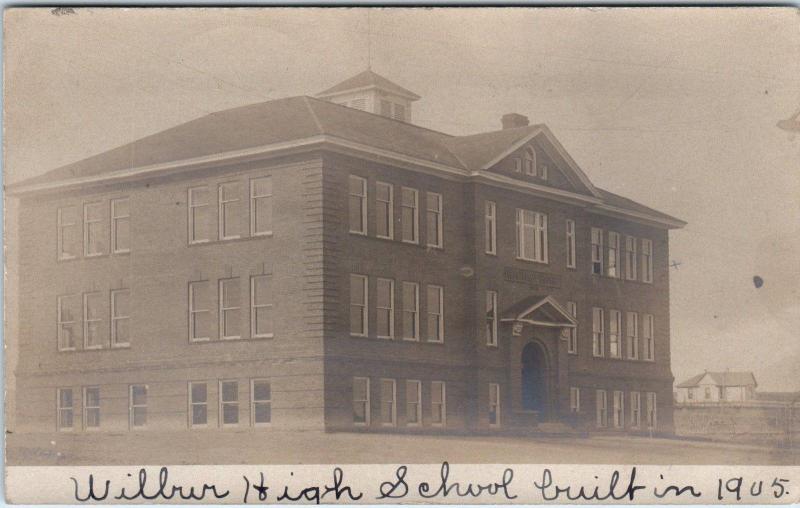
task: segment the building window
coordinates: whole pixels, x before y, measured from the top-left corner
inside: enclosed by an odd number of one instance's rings
[[[548,179],[548,167],[543,164],[538,166],[538,175],[541,179],[546,180]]]
[[[130,219],[129,198],[111,199],[111,231],[112,253],[126,253],[130,252]]]
[[[522,171],[522,167],[523,165],[522,158],[518,157],[513,158],[514,164],[514,172],[519,173],[523,172]]]
[[[104,235],[102,234],[103,212],[103,203],[99,202],[89,203],[84,204],[84,256],[96,256],[101,255],[105,252]]]
[[[444,313],[443,286],[427,285],[427,309],[428,317],[427,340],[430,342],[438,342],[440,343],[444,341]]]
[[[642,268],[642,280],[646,283],[652,283],[653,279],[652,249],[652,241],[648,239],[642,239]]]
[[[641,424],[641,395],[639,391],[634,391],[630,393],[631,399],[631,427],[635,428],[639,428]]]
[[[250,236],[267,235],[272,233],[272,215],[273,211],[272,196],[273,194],[271,177],[261,177],[250,180]]]
[[[621,358],[620,335],[622,326],[621,313],[616,310],[609,310],[609,356],[612,358]]]
[[[608,422],[607,415],[607,394],[605,390],[596,390],[596,426],[600,428],[606,427]]]
[[[129,389],[129,425],[131,429],[145,427],[147,423],[147,403],[148,387],[145,385],[131,385]]]
[[[402,241],[410,243],[418,243],[418,224],[419,220],[418,213],[418,190],[404,187],[401,190],[401,217]]]
[[[654,319],[652,315],[646,314],[643,317],[643,335],[644,359],[648,361],[654,361],[655,357],[654,330]]]
[[[111,345],[119,347],[129,346],[130,341],[130,289],[111,290]]]
[[[380,115],[391,119],[392,113],[392,103],[387,100],[380,100]]]
[[[382,182],[376,182],[376,216],[377,214],[376,223],[377,230],[376,234],[378,238],[392,239],[394,234],[393,205],[393,185]]]
[[[79,244],[79,238],[77,224],[77,209],[73,206],[58,208],[57,214],[58,224],[57,234],[58,238],[58,259],[63,260],[76,258],[78,254]]]
[[[485,201],[485,252],[488,254],[496,255],[496,203],[491,201]]]
[[[358,377],[353,377],[353,422],[357,425],[369,425],[370,421],[370,384],[368,378]]]
[[[207,384],[203,382],[199,383],[193,382],[189,384],[190,402],[190,427],[205,427],[208,423],[208,395]]]
[[[604,316],[603,309],[599,308],[593,308],[592,313],[593,317],[592,322],[592,330],[593,356],[598,357],[604,356],[605,345],[604,342]]]
[[[437,426],[444,426],[446,423],[446,386],[444,381],[431,381],[431,424]]]
[[[188,205],[189,243],[201,243],[210,241],[211,229],[211,217],[209,209],[209,191],[207,186],[201,186],[188,189]]]
[[[536,176],[536,158],[534,150],[529,147],[525,151],[524,160],[524,164],[525,174],[531,176]]]
[[[241,337],[241,332],[240,328],[241,322],[241,297],[240,280],[237,276],[233,278],[219,280],[219,330],[221,339],[237,339]]]
[[[619,278],[620,274],[619,270],[620,264],[620,235],[615,232],[609,232],[608,258],[607,275],[613,278]]]
[[[255,379],[251,381],[251,405],[250,409],[251,417],[251,425],[256,426],[266,425],[271,423],[271,386],[269,380],[259,379]]]
[[[420,425],[422,420],[421,407],[421,382],[417,380],[406,380],[406,420],[408,425]]]
[[[637,280],[637,239],[634,237],[626,236],[626,249],[625,262],[626,276],[627,280]]]
[[[79,335],[79,327],[78,318],[80,311],[80,295],[64,295],[57,298],[58,310],[58,348],[62,351],[76,350]]]
[[[95,429],[100,427],[100,387],[85,387],[83,391],[83,421],[85,429]]]
[[[443,203],[441,194],[426,192],[427,228],[427,246],[439,248],[443,248]]]
[[[100,292],[94,292],[90,293],[85,293],[83,301],[84,335],[84,349],[95,349],[102,348],[104,343],[104,331],[101,305],[102,307],[102,296]]]
[[[60,431],[72,430],[74,423],[74,407],[73,390],[70,388],[62,388],[57,390],[57,429]]]
[[[687,396],[689,400],[693,400],[694,398],[694,388],[688,388],[687,391]]]
[[[402,300],[403,308],[403,338],[407,340],[419,340],[419,284],[411,282],[403,282],[402,286],[403,290]]]
[[[636,360],[639,356],[638,348],[639,336],[639,329],[638,314],[634,312],[628,312],[626,318],[627,327],[626,340],[626,348],[627,358],[631,360]]]
[[[238,182],[221,183],[218,190],[219,218],[219,240],[235,239],[240,237],[241,219],[241,184]]]
[[[568,268],[576,268],[576,251],[575,228],[575,224],[574,220],[567,219],[565,225],[566,223],[566,264]]]
[[[603,233],[602,229],[596,228],[591,228],[591,246],[592,268],[592,274],[597,275],[602,275],[603,271]]]
[[[578,333],[577,326],[576,326],[569,329],[568,348],[568,353],[573,354],[578,354],[578,349],[577,339]],[[571,316],[577,320],[577,304],[571,301],[566,303],[567,310]]]
[[[535,212],[529,210],[517,209],[517,257],[520,259],[544,263],[548,263],[547,249],[547,216],[541,213]]]
[[[273,337],[272,309],[273,308],[272,283],[272,275],[251,276],[251,291],[250,295],[251,305],[251,337],[258,338]]]
[[[367,235],[367,180],[351,174],[349,177],[349,231],[356,234]]]
[[[625,413],[624,408],[624,392],[620,391],[613,391],[613,424],[615,428],[624,428],[624,417]]]
[[[233,426],[239,424],[239,398],[238,381],[219,381],[220,405],[220,422],[222,426]]]
[[[210,285],[209,281],[197,281],[189,283],[189,341],[200,341],[209,340],[211,335],[211,316],[210,312],[211,306]]]
[[[707,386],[704,390],[704,398],[707,400],[711,399],[711,388]]]
[[[581,410],[580,401],[581,403],[580,391],[580,387],[570,387],[570,413],[579,413]]]
[[[404,105],[395,103],[394,108],[393,119],[401,121],[406,121],[406,109]]]
[[[646,423],[649,429],[657,429],[657,402],[656,393],[652,392],[646,392]]]
[[[496,383],[489,383],[489,423],[490,427],[499,427],[501,424],[501,408],[500,385]]]
[[[394,379],[381,379],[381,423],[385,426],[394,426],[396,423],[396,383]]]
[[[498,322],[497,315],[497,291],[486,291],[486,316],[485,333],[487,346],[497,346],[498,332],[497,326]]]
[[[377,278],[377,336],[380,338],[386,338],[390,339],[394,337],[394,281],[390,279]]]
[[[368,329],[368,308],[367,304],[368,292],[368,279],[366,276],[351,274],[350,277],[350,331],[352,335],[361,336],[366,336]]]

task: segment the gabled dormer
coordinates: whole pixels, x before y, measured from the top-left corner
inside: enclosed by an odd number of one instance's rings
[[[421,98],[418,95],[396,84],[369,69],[317,94],[317,98],[397,120],[411,123],[412,103]]]

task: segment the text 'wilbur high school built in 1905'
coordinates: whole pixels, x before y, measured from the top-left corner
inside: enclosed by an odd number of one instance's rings
[[[536,432],[545,423],[588,431],[669,433],[673,430],[667,233],[684,222],[595,186],[545,125],[529,125],[527,117],[513,112],[497,119],[503,129],[467,136],[454,136],[413,125],[412,114],[417,95],[368,70],[317,95],[292,97],[217,112],[8,187],[19,200],[19,361],[17,375],[17,431],[144,431],[240,428],[269,433],[269,428],[434,433]]]

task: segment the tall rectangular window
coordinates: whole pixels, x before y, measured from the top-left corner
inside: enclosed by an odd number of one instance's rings
[[[95,386],[96,387],[84,387],[83,392],[83,423],[85,429],[95,429],[100,427],[100,388]]]
[[[367,180],[354,175],[350,175],[348,180],[349,184],[349,232],[358,234],[367,235]]]
[[[273,337],[273,325],[272,312],[273,306],[272,275],[251,276],[251,290],[250,294],[251,312],[251,337],[258,338]]]
[[[626,318],[626,354],[628,359],[635,360],[639,358],[639,327],[638,314],[635,312],[628,312]]]
[[[401,217],[402,241],[410,243],[418,243],[419,239],[418,230],[419,215],[418,206],[418,190],[411,188],[402,187],[401,192]]]
[[[603,275],[603,230],[598,228],[591,228],[591,248],[592,270],[592,274],[597,275]]]
[[[604,390],[596,390],[596,426],[602,428],[607,426],[608,419],[607,410],[607,392]]]
[[[235,278],[223,279],[219,281],[219,335],[221,339],[237,339],[241,337],[241,296],[240,279],[236,276]]]
[[[271,177],[258,177],[250,180],[250,236],[269,235],[272,231],[273,199],[272,181]]]
[[[377,336],[380,338],[388,338],[390,339],[394,337],[394,281],[390,279],[377,278],[377,300],[376,304],[377,310]]]
[[[111,345],[119,347],[129,346],[130,342],[130,289],[111,290]]]
[[[578,349],[577,339],[578,333],[577,326],[569,329],[568,348],[568,353],[573,354],[578,354]],[[577,320],[577,304],[570,301],[566,303],[567,310],[571,316]]]
[[[621,358],[621,353],[620,337],[622,326],[621,313],[616,310],[609,310],[609,354],[611,358]]]
[[[84,256],[95,256],[102,255],[105,251],[105,235],[103,235],[103,202],[84,203]]]
[[[189,243],[199,243],[208,242],[211,237],[211,215],[209,203],[209,190],[207,186],[188,188],[188,221]]]
[[[58,307],[58,346],[59,350],[66,351],[76,349],[78,341],[80,337],[80,327],[81,297],[80,295],[66,295],[58,297],[57,301]]]
[[[627,280],[637,280],[637,238],[630,236],[626,236],[626,243],[625,264],[626,276]]]
[[[233,380],[231,381],[219,381],[220,407],[220,422],[223,427],[237,425],[239,422],[239,398],[238,381]]]
[[[368,329],[368,279],[366,276],[351,274],[350,277],[350,331],[352,335],[361,336],[366,336]]]
[[[427,239],[427,246],[441,248],[443,247],[443,204],[442,195],[436,193],[428,192],[426,193]]]
[[[376,234],[378,238],[393,239],[394,235],[393,202],[393,185],[383,182],[376,182]]]
[[[409,340],[419,340],[419,284],[412,282],[402,282],[403,294],[402,293],[403,316],[403,338]]]
[[[238,182],[227,182],[219,185],[218,193],[219,239],[224,240],[240,238],[241,233],[242,220],[241,201],[241,184]]]
[[[640,392],[636,391],[632,391],[630,394],[631,402],[631,420],[630,425],[634,428],[639,428],[641,425],[641,396]]]
[[[650,361],[654,361],[655,357],[654,330],[654,319],[652,315],[646,314],[643,317],[643,338],[644,360]]]
[[[189,385],[190,427],[205,427],[208,423],[208,393],[207,384],[203,382],[191,382]]]
[[[652,392],[646,392],[646,423],[648,428],[655,429],[657,428],[657,402],[656,393]]]
[[[79,245],[78,220],[76,207],[72,206],[59,208],[57,213],[58,225],[57,236],[58,234],[58,259],[63,260],[76,258],[78,254]]]
[[[387,426],[394,426],[396,423],[396,381],[393,379],[381,379],[381,424]]]
[[[544,263],[548,263],[547,249],[547,216],[544,214],[522,209],[517,209],[517,257],[520,259]]]
[[[209,281],[197,281],[189,283],[189,341],[198,341],[209,340],[211,335],[211,293]]]
[[[576,268],[576,250],[575,227],[575,221],[567,218],[566,223],[566,266],[569,268]]]
[[[625,413],[624,404],[624,392],[620,391],[613,391],[613,426],[616,428],[624,428]]]
[[[570,387],[570,413],[579,413],[581,410],[581,406],[580,387]]]
[[[608,258],[607,275],[613,278],[620,278],[620,235],[615,232],[609,232]]]
[[[604,316],[603,309],[599,308],[592,308],[592,330],[593,356],[598,357],[604,356],[605,345],[604,336]]]
[[[84,349],[93,349],[102,348],[105,341],[105,331],[106,329],[103,325],[102,296],[100,292],[94,292],[90,293],[85,293],[83,301]]]
[[[641,256],[642,264],[641,271],[642,269],[642,281],[646,283],[652,283],[653,279],[653,260],[652,241],[648,239],[642,239],[642,252]]]
[[[501,423],[501,408],[500,385],[496,383],[489,383],[489,423],[490,427],[499,427]]]
[[[485,253],[495,255],[497,254],[496,241],[496,203],[492,201],[485,201]]]
[[[271,386],[269,381],[264,379],[253,379],[251,382],[251,405],[250,409],[251,419],[251,425],[256,426],[268,425],[271,421]]]
[[[427,339],[430,342],[444,342],[444,308],[443,286],[427,285],[427,312],[428,316]]]
[[[487,291],[486,294],[485,308],[486,314],[485,333],[487,346],[497,346],[498,333],[497,298],[497,291]]]
[[[369,425],[370,421],[370,385],[369,378],[359,377],[353,377],[353,422],[357,425]]]
[[[132,429],[145,427],[147,423],[147,401],[148,389],[147,385],[131,385],[129,388],[129,427]]]
[[[111,200],[111,231],[112,253],[126,253],[130,252],[130,219],[129,198],[120,198]]]
[[[406,420],[408,425],[420,425],[422,421],[422,410],[421,405],[422,393],[421,382],[417,380],[406,380]]]
[[[70,388],[61,388],[57,390],[57,430],[61,431],[72,430],[74,423],[74,405],[73,390]]]
[[[444,381],[431,381],[431,423],[435,426],[444,426],[446,423],[446,386]]]

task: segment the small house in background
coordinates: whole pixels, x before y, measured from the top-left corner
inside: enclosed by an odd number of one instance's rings
[[[754,400],[757,383],[752,372],[735,372],[731,371],[721,372],[713,372],[705,371],[677,385],[676,402],[680,404],[703,404],[723,402],[743,402]]]

